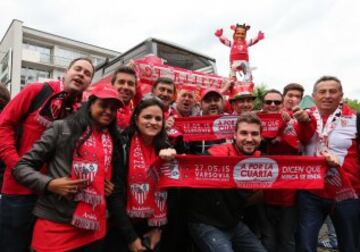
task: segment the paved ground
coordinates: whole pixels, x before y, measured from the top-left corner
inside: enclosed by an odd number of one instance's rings
[[[325,226],[326,225],[323,225],[321,231],[320,229],[319,239],[322,240],[328,239],[327,238],[327,230]],[[332,250],[319,248],[318,247],[317,252],[336,252],[339,250]]]

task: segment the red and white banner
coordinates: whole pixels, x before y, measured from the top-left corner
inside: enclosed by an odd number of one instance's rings
[[[151,92],[152,84],[160,77],[167,77],[173,80],[178,90],[185,84],[189,86],[193,86],[201,92],[202,89],[211,88],[221,89],[228,78],[213,74],[206,74],[204,73],[171,66],[163,64],[162,59],[155,56],[146,56],[146,57],[134,60],[133,63],[134,68],[137,75],[137,86],[136,99],[139,100],[144,95]],[[252,82],[243,82],[237,81],[234,86],[240,86],[245,90],[252,90],[254,85]],[[110,74],[92,85],[97,85],[101,83],[111,83],[111,76]]]
[[[283,130],[285,126],[285,122],[284,122],[280,113],[264,113],[260,112],[256,115],[261,119],[262,125],[262,136],[265,138],[273,138],[277,136],[279,136],[281,130]]]
[[[154,164],[156,170],[159,177],[159,188],[176,187],[209,188],[219,188],[223,189],[230,188],[259,189],[269,188],[274,189],[320,189],[324,188],[324,176],[327,169],[327,164],[324,158],[318,157],[290,156],[274,156],[254,157],[250,156],[226,157],[201,156],[197,155],[179,155],[171,162],[167,162],[159,160]]]
[[[173,127],[169,132],[170,135],[182,135],[185,141],[210,141],[220,139],[232,139],[235,131],[235,126],[238,116],[232,116],[228,115],[226,116],[201,116],[181,118],[175,118],[175,123]],[[284,125],[283,121],[280,114],[275,114],[257,113],[262,122],[262,136],[266,138],[273,138],[277,136]]]
[[[134,60],[134,66],[137,73],[138,79],[144,84],[148,84],[152,85],[159,77],[167,77],[172,79],[177,86],[179,85],[188,84],[186,85],[192,84],[200,88],[211,88],[222,89],[224,82],[228,79],[221,76],[213,74],[207,74],[200,72],[187,70],[185,69],[162,64],[161,59],[154,56],[150,56]],[[238,82],[234,85],[253,86],[253,82]]]
[[[236,116],[195,116],[193,117],[179,118],[175,118],[175,123],[173,127],[176,130],[182,135],[185,141],[203,141],[201,140],[209,141],[219,139],[232,139],[234,134],[235,124],[238,117]]]

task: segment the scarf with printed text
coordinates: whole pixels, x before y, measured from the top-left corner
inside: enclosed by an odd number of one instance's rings
[[[160,226],[167,223],[167,209],[166,205],[167,197],[167,192],[159,190],[157,186],[157,179],[150,168],[152,164],[156,159],[155,149],[153,145],[149,146],[144,145],[141,138],[136,133],[131,139],[129,161],[128,175],[127,204],[127,212],[130,217],[141,218],[147,218],[149,226]]]
[[[86,186],[78,191],[74,196],[74,200],[78,202],[72,218],[71,224],[77,227],[88,230],[99,230],[101,224],[105,220],[106,216],[105,191],[104,187],[105,179],[110,180],[112,172],[112,161],[113,145],[111,137],[107,130],[101,131],[96,131],[94,130],[88,139],[81,146],[78,154],[76,150],[74,152],[71,173],[71,179],[87,179]],[[82,136],[83,137],[87,135],[90,129],[87,129]]]

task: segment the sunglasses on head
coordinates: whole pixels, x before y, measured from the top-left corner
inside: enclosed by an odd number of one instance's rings
[[[283,102],[279,100],[266,100],[263,102],[267,105],[271,105],[273,103],[278,106],[279,105]]]

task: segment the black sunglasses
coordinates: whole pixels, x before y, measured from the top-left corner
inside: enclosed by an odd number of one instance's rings
[[[267,105],[271,105],[273,103],[278,106],[278,105],[282,104],[282,101],[278,100],[264,100],[264,103]]]

